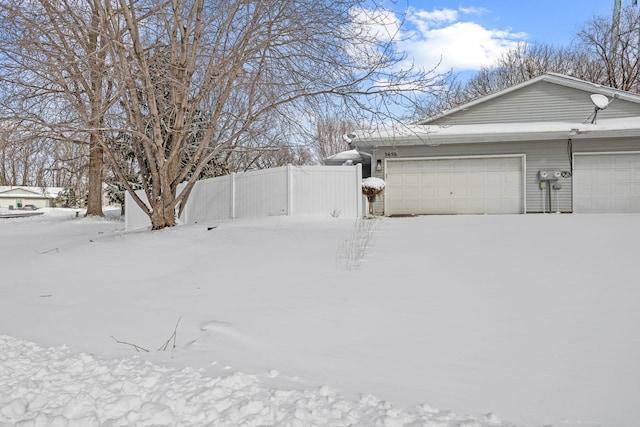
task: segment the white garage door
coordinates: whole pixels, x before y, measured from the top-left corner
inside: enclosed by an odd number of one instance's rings
[[[574,172],[573,176],[574,194],[574,212],[581,213],[640,213],[640,153],[626,153],[622,154],[576,154],[574,158]]]
[[[506,214],[523,212],[523,157],[493,157],[484,158],[431,159],[419,160],[391,160],[387,162],[385,201],[385,213],[389,215],[418,214]]]

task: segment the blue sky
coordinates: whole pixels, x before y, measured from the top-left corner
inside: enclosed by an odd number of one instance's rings
[[[403,10],[408,6],[407,22],[401,28],[404,35],[412,34],[411,40],[399,44],[420,67],[431,68],[443,57],[439,70],[472,71],[491,64],[500,54],[522,42],[542,42],[558,46],[568,46],[579,27],[595,15],[612,15],[614,0],[471,0],[467,1],[447,0],[422,1],[416,0],[398,0],[394,10]],[[632,0],[623,0],[624,5],[630,4]],[[387,22],[394,18],[389,15]]]

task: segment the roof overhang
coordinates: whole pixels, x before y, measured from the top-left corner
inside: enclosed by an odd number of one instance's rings
[[[444,126],[438,125],[408,125],[384,131],[367,134],[360,132],[361,136],[353,141],[359,147],[393,146],[398,145],[431,145],[504,142],[564,140],[569,139],[590,139],[640,137],[640,117],[631,117],[627,118],[603,119],[596,124],[583,124],[567,122],[542,122],[520,123],[482,124]]]

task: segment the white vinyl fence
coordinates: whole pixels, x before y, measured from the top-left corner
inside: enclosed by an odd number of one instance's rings
[[[195,185],[188,200],[180,220],[185,224],[203,223],[229,219],[279,215],[312,216],[337,216],[349,218],[358,218],[362,216],[363,210],[361,189],[362,173],[361,165],[349,166],[290,166],[240,173],[199,181]],[[130,195],[126,194],[125,201],[125,222],[127,230],[149,227],[150,221],[147,215],[139,208]]]

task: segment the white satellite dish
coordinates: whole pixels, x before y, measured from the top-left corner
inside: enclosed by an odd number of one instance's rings
[[[602,110],[606,109],[610,103],[609,99],[604,95],[600,94],[591,94],[590,97],[592,102],[595,106],[597,109]]]
[[[590,95],[591,102],[595,105],[594,111],[584,123],[590,123],[595,124],[598,111],[606,109],[611,102],[605,95],[599,94]],[[614,99],[618,97],[615,94]]]
[[[355,133],[351,132],[352,133],[344,134],[342,135],[342,139],[349,144],[351,144],[352,143],[354,138],[358,137],[357,136]]]

